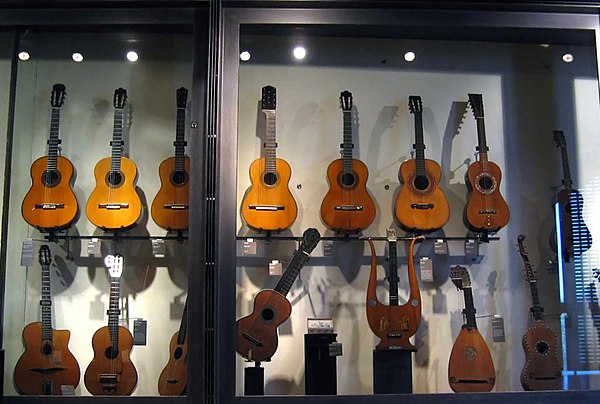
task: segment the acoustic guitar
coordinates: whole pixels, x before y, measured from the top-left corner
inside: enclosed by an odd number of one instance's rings
[[[52,307],[50,273],[51,255],[50,248],[46,245],[41,245],[39,252],[39,261],[42,268],[42,288],[40,304],[42,315],[42,321],[28,324],[23,331],[23,340],[25,347],[25,351],[17,362],[14,373],[14,382],[18,392],[25,395],[62,395],[61,386],[68,386],[77,387],[80,379],[80,369],[77,361],[68,348],[70,336],[70,330],[52,330]]]
[[[399,172],[399,179],[403,186],[395,201],[395,214],[398,221],[403,228],[412,232],[427,232],[436,230],[442,227],[448,222],[450,215],[449,203],[440,187],[441,175],[441,169],[438,163],[425,157],[425,147],[423,134],[422,105],[421,96],[409,96],[409,110],[414,115],[415,129],[415,143],[413,147],[415,151],[415,158],[404,161],[401,165]]]
[[[265,142],[263,144],[264,153],[265,157],[255,160],[250,167],[251,186],[244,197],[242,203],[242,215],[248,226],[256,229],[269,231],[285,229],[292,225],[297,215],[297,205],[289,189],[289,183],[291,176],[291,168],[285,160],[276,157],[276,149],[278,145],[276,141],[276,88],[271,86],[262,87],[261,109],[265,116],[266,126]]]
[[[168,230],[184,230],[188,229],[189,209],[189,181],[190,161],[189,157],[184,155],[186,145],[185,136],[185,118],[188,90],[182,87],[177,90],[177,113],[175,146],[175,155],[162,161],[159,167],[159,175],[161,182],[161,186],[151,205],[151,214],[154,221],[161,227]]]
[[[453,345],[448,365],[448,378],[451,389],[455,392],[489,392],[495,385],[496,374],[492,357],[487,345],[477,328],[473,298],[470,279],[467,269],[461,266],[456,266],[450,269],[450,278],[457,288],[464,290],[465,308],[463,312],[466,321]]]
[[[137,177],[137,168],[133,161],[123,156],[123,123],[124,115],[123,110],[126,104],[127,94],[126,89],[118,88],[114,94],[114,125],[112,141],[110,142],[112,151],[110,157],[100,160],[96,165],[94,172],[96,185],[87,202],[86,213],[89,220],[96,226],[108,230],[114,230],[126,228],[133,226],[141,216],[142,210],[141,200],[135,189],[135,184]]]
[[[466,226],[475,231],[486,232],[496,232],[508,224],[510,216],[508,207],[500,192],[501,170],[496,164],[488,160],[488,147],[486,141],[483,102],[481,94],[469,94],[469,100],[477,125],[478,141],[477,152],[479,160],[469,165],[467,172],[467,184],[470,192],[465,211]]]
[[[357,232],[369,226],[374,220],[376,213],[375,205],[366,188],[366,183],[369,175],[367,167],[361,160],[353,159],[352,122],[352,110],[353,104],[352,93],[344,90],[340,95],[340,104],[343,115],[343,142],[340,146],[342,158],[334,160],[328,167],[327,174],[329,189],[321,205],[321,218],[328,227],[339,232]]]
[[[371,269],[366,298],[366,308],[368,323],[373,333],[382,340],[375,349],[402,349],[417,350],[409,340],[419,328],[422,308],[420,291],[413,260],[414,244],[421,241],[425,238],[421,236],[413,238],[410,243],[408,254],[408,276],[410,291],[407,302],[399,306],[398,290],[399,279],[397,269],[396,233],[394,229],[387,229],[389,256],[388,280],[389,284],[389,305],[383,304],[377,297],[377,272],[376,253],[372,240],[368,240],[371,251]]]
[[[305,231],[299,248],[290,262],[274,290],[263,290],[256,295],[253,310],[251,314],[236,321],[236,330],[237,352],[246,359],[258,362],[270,359],[277,350],[278,342],[277,327],[290,317],[292,308],[290,303],[285,297],[302,268],[320,239],[320,234],[316,229],[310,228]]]
[[[97,330],[93,336],[92,341],[94,356],[85,372],[84,379],[87,390],[94,395],[131,395],[137,383],[137,371],[131,360],[130,355],[133,344],[133,338],[129,330],[119,325],[119,319],[120,279],[123,267],[123,257],[117,254],[106,256],[105,261],[110,277],[110,296],[108,313],[108,325]]]
[[[61,141],[59,137],[60,109],[63,106],[66,94],[64,84],[54,84],[51,94],[51,108],[50,133],[47,142],[47,155],[36,160],[31,167],[32,186],[26,195],[21,206],[22,215],[25,221],[31,225],[40,229],[59,229],[68,227],[76,217],[78,213],[78,204],[72,188],[72,184],[74,177],[74,167],[70,160],[59,155]]]
[[[556,333],[543,322],[543,308],[540,303],[537,285],[537,280],[524,247],[525,235],[518,235],[518,248],[524,264],[525,279],[529,284],[531,292],[532,306],[530,310],[533,320],[533,326],[529,328],[522,338],[522,344],[526,357],[526,361],[521,372],[520,380],[523,387],[526,391],[533,390],[560,390],[562,383],[562,366],[559,360],[557,347],[558,345]]]
[[[187,383],[187,299],[186,301],[179,331],[174,334],[170,341],[169,350],[170,354],[168,362],[160,374],[158,384],[158,390],[160,395],[171,396],[176,396],[185,394]]]

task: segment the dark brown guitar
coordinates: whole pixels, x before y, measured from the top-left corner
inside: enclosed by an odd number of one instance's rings
[[[185,395],[187,384],[187,299],[186,301],[179,331],[172,336],[169,347],[170,356],[167,364],[160,374],[158,384],[159,395],[172,396]]]
[[[236,323],[236,330],[237,352],[246,359],[258,362],[270,359],[277,350],[278,342],[277,327],[290,317],[292,308],[290,303],[285,297],[303,266],[308,259],[310,254],[320,240],[320,234],[315,228],[309,228],[304,232],[302,241],[298,250],[288,265],[280,280],[273,290],[263,290],[256,295],[254,302],[253,312],[249,315],[240,319]]]
[[[521,372],[521,384],[526,391],[533,390],[560,390],[562,383],[562,366],[559,360],[557,348],[558,344],[557,337],[554,331],[543,322],[543,308],[540,303],[537,285],[537,280],[524,247],[525,235],[518,235],[518,248],[524,264],[525,279],[529,284],[531,292],[532,306],[530,310],[533,320],[533,324],[523,336],[522,343],[526,358],[525,364]]]
[[[25,351],[16,364],[14,375],[14,380],[18,393],[26,395],[62,395],[61,386],[71,385],[74,389],[79,383],[80,377],[80,369],[77,361],[68,348],[70,336],[70,330],[52,330],[51,290],[50,275],[51,253],[48,245],[41,245],[39,252],[39,261],[42,268],[42,290],[40,303],[42,314],[42,321],[28,324],[23,331],[23,340],[25,347]]]
[[[453,345],[448,365],[448,378],[451,389],[455,392],[489,392],[494,387],[496,376],[493,360],[487,344],[477,329],[474,305],[470,279],[467,269],[460,266],[456,266],[450,269],[450,278],[457,288],[464,290],[465,308],[463,312],[466,321]]]
[[[417,348],[408,340],[416,333],[420,325],[422,308],[420,291],[413,260],[414,244],[424,239],[421,235],[411,240],[408,253],[408,276],[410,291],[408,300],[404,305],[399,305],[398,294],[398,286],[399,280],[397,268],[396,233],[394,229],[387,229],[387,233],[389,249],[389,266],[388,270],[389,294],[389,305],[383,304],[377,297],[377,272],[376,253],[372,240],[368,240],[371,251],[371,269],[366,298],[366,307],[368,323],[374,334],[382,340],[375,349],[383,349],[398,348],[414,350]]]

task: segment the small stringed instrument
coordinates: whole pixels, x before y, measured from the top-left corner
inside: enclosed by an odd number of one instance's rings
[[[413,260],[414,243],[422,241],[424,237],[420,236],[413,238],[410,243],[408,254],[408,276],[410,291],[407,303],[399,306],[398,293],[398,287],[399,279],[397,269],[396,233],[394,229],[387,229],[389,253],[389,268],[388,272],[389,292],[389,305],[383,304],[377,297],[377,272],[376,253],[372,240],[368,240],[371,251],[371,268],[366,297],[366,307],[368,323],[374,334],[382,340],[375,349],[404,349],[417,350],[409,340],[416,332],[420,324],[422,307],[420,291]]]
[[[80,376],[80,369],[77,361],[68,348],[70,336],[70,330],[52,330],[51,290],[50,273],[51,255],[50,248],[46,245],[41,245],[39,252],[39,261],[42,268],[42,294],[40,302],[42,314],[42,321],[28,324],[23,331],[23,339],[25,347],[25,351],[17,362],[14,373],[14,380],[18,393],[28,395],[62,395],[61,386],[69,385],[74,388],[79,384]]]
[[[328,166],[327,175],[329,189],[321,205],[321,216],[323,221],[327,226],[336,231],[357,232],[369,226],[374,220],[376,213],[375,205],[366,188],[366,183],[369,175],[367,167],[362,161],[353,158],[352,125],[352,93],[344,90],[340,95],[340,103],[343,113],[343,142],[340,146],[342,150],[342,158],[335,160]]]
[[[450,269],[450,278],[457,288],[464,290],[465,308],[463,312],[466,321],[453,345],[448,365],[448,378],[451,389],[455,392],[489,392],[494,387],[496,376],[493,360],[488,347],[485,341],[477,329],[474,305],[470,279],[467,269],[460,266],[456,266]]]
[[[508,207],[499,190],[502,174],[500,168],[494,163],[488,160],[488,147],[486,141],[482,94],[469,94],[469,101],[477,124],[478,142],[477,148],[479,160],[469,165],[467,173],[467,181],[470,192],[470,196],[466,206],[465,216],[468,227],[475,231],[496,232],[508,224],[510,216]]]
[[[154,221],[160,226],[168,230],[184,230],[188,229],[189,207],[189,181],[190,161],[189,157],[184,155],[186,143],[184,135],[185,131],[185,116],[188,91],[182,87],[177,90],[177,114],[175,146],[175,156],[163,160],[159,167],[159,174],[161,181],[161,186],[151,205],[151,214]]]
[[[530,311],[533,318],[533,324],[523,336],[522,343],[526,358],[525,364],[521,372],[521,384],[525,390],[560,390],[562,383],[562,366],[558,358],[558,345],[556,333],[543,322],[543,308],[540,304],[536,278],[524,246],[525,235],[518,235],[518,248],[524,264],[525,279],[529,284],[531,292],[532,304]]]
[[[131,395],[137,383],[137,371],[129,356],[133,345],[133,338],[129,330],[118,325],[120,312],[119,306],[120,292],[120,279],[123,267],[123,256],[118,255],[108,255],[105,259],[105,265],[107,266],[110,278],[110,296],[108,313],[108,325],[97,330],[92,339],[94,354],[93,359],[86,369],[84,379],[87,390],[94,395]]]
[[[250,315],[239,319],[236,323],[236,330],[237,352],[246,359],[259,362],[270,359],[277,350],[278,342],[277,327],[290,317],[292,308],[290,303],[285,297],[303,266],[308,259],[310,254],[317,244],[320,238],[319,232],[313,228],[309,228],[304,232],[301,244],[279,281],[273,290],[263,290],[255,296],[253,311]]]
[[[185,394],[187,383],[187,299],[186,301],[179,331],[174,334],[170,341],[169,350],[170,354],[168,362],[160,374],[158,384],[158,390],[160,395],[176,396]]]
[[[54,84],[51,94],[51,116],[47,155],[36,160],[31,167],[32,186],[26,195],[22,203],[21,210],[24,220],[31,225],[41,229],[56,229],[68,227],[78,214],[78,204],[72,188],[72,183],[74,176],[74,167],[70,160],[59,155],[61,139],[59,137],[60,109],[63,105],[66,93],[64,84]]]
[[[408,231],[428,232],[436,230],[442,227],[448,222],[450,215],[449,204],[443,192],[439,186],[441,178],[441,168],[437,162],[425,158],[422,114],[423,110],[421,96],[409,96],[409,110],[414,115],[415,129],[415,143],[413,147],[415,151],[415,158],[402,162],[399,172],[399,178],[403,186],[395,201],[395,215],[401,226]]]
[[[260,230],[279,230],[287,228],[293,224],[297,215],[297,205],[289,189],[289,183],[291,176],[291,168],[285,160],[276,157],[276,149],[278,145],[276,141],[276,88],[271,86],[262,87],[262,95],[261,108],[266,120],[266,136],[263,145],[265,157],[255,160],[250,167],[251,186],[244,197],[242,203],[242,215],[248,226]]]
[[[142,205],[141,200],[135,189],[137,170],[135,163],[131,160],[123,156],[123,149],[124,141],[122,141],[124,110],[127,96],[126,89],[118,88],[114,94],[114,122],[113,137],[110,143],[112,150],[111,157],[100,160],[96,165],[94,172],[96,185],[87,202],[86,211],[88,218],[95,226],[109,230],[113,230],[131,227],[137,222],[142,212]]]

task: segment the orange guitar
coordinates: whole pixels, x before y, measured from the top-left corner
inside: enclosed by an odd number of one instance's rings
[[[343,129],[342,158],[332,161],[327,170],[327,177],[329,184],[329,190],[321,205],[321,216],[323,221],[327,226],[336,231],[357,232],[369,226],[374,220],[376,213],[375,205],[366,188],[366,184],[368,177],[368,169],[362,161],[353,158],[352,151],[354,146],[352,140],[352,94],[348,91],[343,91],[340,95],[340,103],[343,113]]]
[[[170,356],[167,364],[160,374],[158,384],[159,395],[176,396],[185,394],[187,383],[187,299],[183,314],[179,330],[171,337],[169,348]]]
[[[175,156],[163,160],[159,167],[159,174],[161,181],[161,186],[151,206],[151,214],[154,221],[160,226],[168,230],[184,230],[188,229],[189,207],[189,182],[190,158],[184,155],[184,150],[187,143],[184,138],[185,128],[185,116],[188,90],[182,87],[177,90],[177,115],[175,147]]]
[[[297,205],[289,189],[289,183],[291,176],[291,168],[285,160],[276,157],[276,89],[270,85],[262,88],[262,111],[265,115],[266,121],[266,137],[263,146],[266,157],[255,160],[250,167],[251,186],[244,197],[242,203],[242,215],[248,226],[260,230],[279,230],[287,228],[293,224],[297,215]]]
[[[123,256],[117,255],[108,255],[105,259],[105,263],[108,268],[111,283],[108,316],[108,325],[97,330],[92,339],[92,344],[94,351],[94,358],[87,368],[84,377],[86,387],[92,395],[131,395],[137,383],[137,371],[130,358],[131,351],[133,344],[133,338],[129,330],[118,325],[120,312],[119,306],[120,292],[120,281],[123,265]]]
[[[441,169],[438,163],[425,157],[425,148],[423,135],[422,102],[420,96],[409,96],[409,111],[414,114],[415,128],[415,143],[413,147],[415,151],[415,158],[403,162],[399,171],[399,178],[403,186],[395,202],[395,215],[401,226],[405,229],[412,232],[426,232],[436,230],[444,226],[449,221],[450,211],[448,202],[443,192],[439,186],[441,178]]]
[[[47,156],[39,158],[32,164],[31,170],[32,186],[26,195],[22,203],[21,209],[24,220],[31,225],[41,229],[56,229],[68,227],[78,214],[78,204],[72,188],[72,183],[74,176],[74,168],[70,160],[59,155],[61,141],[59,137],[60,109],[64,103],[65,95],[65,86],[61,84],[54,84],[51,95],[51,104],[52,108]]]
[[[122,156],[124,143],[122,139],[123,123],[123,109],[126,103],[127,93],[125,89],[119,87],[114,94],[114,124],[113,137],[111,142],[112,152],[111,157],[100,160],[96,165],[94,172],[96,185],[87,202],[86,213],[89,220],[98,227],[109,230],[114,230],[131,227],[137,222],[142,212],[142,205],[141,200],[135,189],[137,170],[135,163],[131,160]]]
[[[42,269],[42,296],[40,302],[42,313],[42,321],[28,324],[23,331],[23,339],[25,346],[25,351],[16,364],[14,375],[15,386],[20,394],[31,395],[62,395],[61,386],[69,385],[74,388],[79,384],[80,376],[80,369],[77,361],[68,348],[70,334],[69,330],[52,330],[52,320],[50,282],[50,274],[51,254],[48,245],[41,245],[39,252],[39,259]]]

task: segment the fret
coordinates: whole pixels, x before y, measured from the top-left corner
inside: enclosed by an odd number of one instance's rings
[[[47,159],[47,165],[46,169],[49,171],[57,171],[57,157],[59,154],[60,145],[59,132],[60,108],[56,107],[52,107],[51,114],[50,131],[49,138],[47,142],[48,146]]]
[[[388,241],[389,255],[389,269],[388,273],[389,293],[389,306],[399,306],[398,293],[398,288],[399,278],[397,268],[397,245],[396,241]]]
[[[175,166],[174,171],[181,172],[185,170],[185,166],[184,164],[185,160],[184,155],[186,143],[185,138],[185,120],[186,108],[177,108],[176,133],[176,139],[174,143],[175,149]]]
[[[415,143],[413,147],[415,151],[415,155],[416,173],[417,176],[425,176],[425,150],[423,130],[422,112],[414,112],[415,132]]]
[[[481,118],[476,118],[478,137],[478,145],[477,149],[479,154],[479,161],[485,162],[488,160],[487,155],[487,151],[489,150],[487,146],[485,129],[485,125],[484,118],[480,117]]]
[[[276,140],[276,115],[275,110],[262,110],[265,114],[266,118],[266,133],[264,146],[265,154],[266,173],[276,173],[276,149],[277,145]]]
[[[110,291],[109,304],[108,317],[109,315],[108,324],[109,332],[113,348],[118,348],[118,333],[119,321],[120,309],[119,305],[120,301],[120,277],[110,277]]]
[[[179,330],[177,342],[178,345],[182,345],[185,342],[187,330],[187,298],[184,307],[182,318]]]
[[[310,256],[306,252],[302,251],[302,252],[295,255],[290,263],[286,269],[282,277],[275,287],[274,291],[276,291],[284,296],[288,293],[295,280],[303,266],[306,262]]]
[[[563,178],[562,182],[564,185],[566,190],[571,191],[572,189],[572,179],[570,173],[568,158],[566,147],[566,145],[562,145],[564,146],[561,146],[561,157],[563,169],[563,173],[564,179]]]
[[[123,140],[122,136],[123,126],[123,109],[116,108],[114,112],[114,121],[113,136],[111,144],[112,148],[111,157],[111,172],[120,172],[121,164],[121,158],[123,154]]]
[[[343,110],[343,142],[341,146],[342,148],[341,154],[343,162],[343,174],[352,174],[353,170],[352,168],[353,150],[354,145],[352,139],[352,126],[351,111],[347,111]]]
[[[476,318],[475,314],[476,312],[473,299],[472,291],[471,287],[464,287],[463,290],[464,290],[465,308],[462,312],[465,314],[466,322],[466,326],[477,329]]]
[[[52,340],[52,313],[51,308],[52,302],[51,297],[51,293],[50,272],[49,265],[42,265],[41,278],[42,276],[42,291],[40,303],[41,307],[42,323],[42,340]]]

